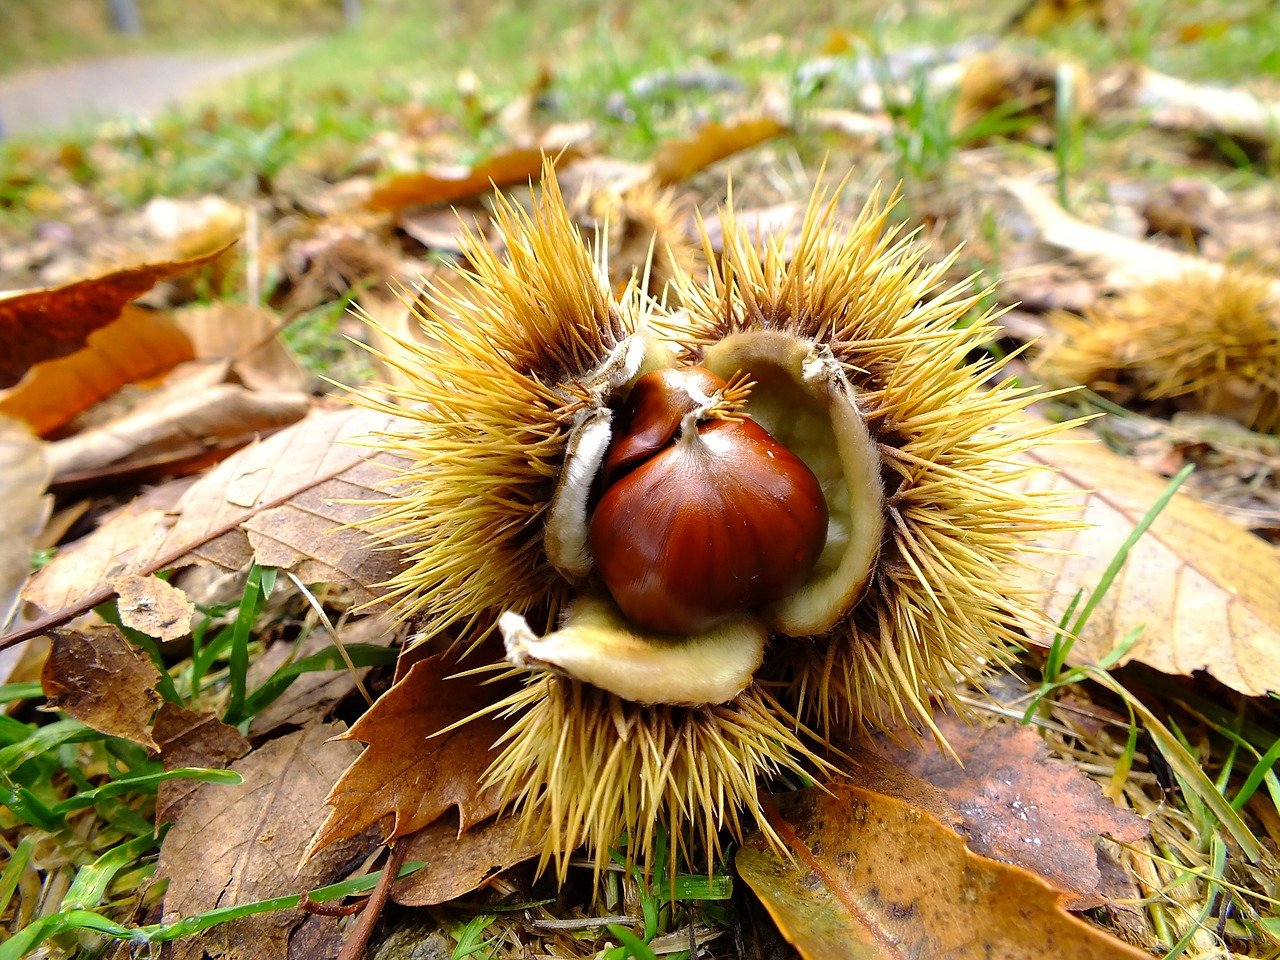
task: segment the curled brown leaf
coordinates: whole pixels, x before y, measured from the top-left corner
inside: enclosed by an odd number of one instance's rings
[[[784,935],[806,960],[898,960],[903,957],[945,957],[954,960],[1000,957],[1006,960],[1143,960],[1148,954],[1128,946],[1063,910],[1059,892],[1023,868],[990,860],[969,851],[963,839],[931,815],[901,800],[845,784],[834,784],[828,792],[814,788],[780,796],[770,803],[769,822],[786,845],[788,857],[780,857],[758,834],[741,847],[735,861],[740,874],[761,899]]]

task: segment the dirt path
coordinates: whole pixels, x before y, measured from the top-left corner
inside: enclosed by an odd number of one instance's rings
[[[115,57],[56,67],[32,69],[0,79],[0,134],[5,136],[66,128],[79,123],[123,115],[142,116],[153,114],[212,85],[281,62],[299,50],[307,41],[295,41],[282,45],[234,55],[150,54]]]

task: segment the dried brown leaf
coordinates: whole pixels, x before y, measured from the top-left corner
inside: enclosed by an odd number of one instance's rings
[[[221,721],[213,713],[199,713],[165,702],[157,713],[152,731],[165,770],[183,767],[224,768],[250,751],[250,742],[233,727]],[[156,805],[156,822],[176,822],[189,799],[201,786],[198,781],[179,779],[164,782],[159,786]]]
[[[54,288],[24,291],[0,299],[0,341],[8,346],[0,360],[0,388],[8,388],[18,383],[35,364],[74,353],[85,345],[90,334],[115,320],[127,304],[161,281],[212,261],[225,252],[226,247],[195,258],[146,264]]]
[[[1004,723],[988,728],[968,724],[948,714],[934,718],[956,757],[942,752],[935,742],[901,741],[908,746],[884,742],[870,748],[909,777],[885,777],[875,765],[868,776],[858,773],[859,785],[919,806],[965,836],[970,849],[983,856],[1024,867],[1063,891],[1073,894],[1070,910],[1088,909],[1103,904],[1097,839],[1104,835],[1123,842],[1133,842],[1147,836],[1145,821],[1107,800],[1100,787],[1070,764],[1050,757],[1042,739],[1033,728]],[[922,782],[942,793],[919,789]]]
[[[479,780],[493,757],[492,748],[505,726],[490,716],[470,722],[443,735],[435,734],[491,704],[500,693],[475,676],[453,677],[460,667],[455,659],[436,656],[417,663],[357,721],[343,739],[361,741],[368,746],[334,788],[327,801],[334,807],[314,841],[313,851],[355,835],[390,817],[387,839],[409,835],[431,824],[455,805],[464,830],[497,812],[497,791],[480,789]]]
[[[485,238],[494,249],[499,249],[502,242],[489,211],[479,203],[474,201],[469,204],[437,208],[425,208],[400,217],[399,225],[401,230],[428,250],[445,252],[457,256],[465,252],[462,240],[465,231],[472,231]]]
[[[268,392],[308,392],[312,379],[279,334],[284,321],[272,311],[245,303],[223,301],[185,309],[175,315],[175,321],[191,340],[198,357],[207,358],[223,357],[232,359],[235,375],[252,390]]]
[[[183,815],[165,837],[159,856],[158,875],[169,879],[164,905],[165,922],[222,907],[288,894],[326,884],[340,876],[365,849],[363,842],[335,847],[299,866],[302,854],[323,815],[323,797],[357,750],[352,744],[328,741],[343,730],[340,724],[314,726],[267,743],[230,766],[245,778],[240,785],[202,784],[190,799]],[[287,957],[290,932],[306,918],[298,911],[277,911],[232,921],[174,944],[174,960],[232,957],[268,960]]]
[[[303,393],[257,392],[229,382],[193,389],[190,378],[175,370],[169,382],[147,401],[121,417],[52,444],[50,455],[56,480],[66,482],[73,477],[80,480],[103,471],[119,472],[123,467],[141,464],[177,463],[230,444],[240,445],[256,435],[272,432],[302,419],[309,406],[309,398]]]
[[[160,375],[177,365],[196,357],[191,341],[178,327],[168,313],[127,305],[115,320],[89,334],[86,344],[74,353],[37,364],[29,370],[18,385],[0,395],[0,414],[26,421],[39,435],[47,435],[126,385]]]
[[[703,125],[692,137],[666,141],[660,145],[653,161],[654,175],[659,182],[669,184],[681,181],[718,161],[755,146],[786,132],[789,127],[772,117],[758,115],[724,123],[713,121]]]
[[[421,324],[414,316],[412,307],[402,299],[378,292],[371,291],[360,299],[360,308],[367,319],[370,351],[378,370],[378,378],[380,382],[409,394],[414,392],[421,365],[409,347],[415,344],[427,344],[428,340]],[[463,279],[461,274],[446,268],[432,268],[428,276],[437,280],[443,273],[448,273],[447,280]]]
[[[1063,910],[1058,891],[1022,868],[989,860],[966,849],[965,840],[929,814],[899,799],[839,783],[828,793],[814,788],[777,797],[768,810],[769,820],[792,856],[783,860],[756,834],[735,857],[739,874],[760,897],[782,932],[806,960],[899,960],[904,957],[983,958],[1081,960],[1138,960],[1149,957]]]
[[[49,706],[62,710],[94,729],[106,734],[124,738],[152,749],[158,749],[151,730],[151,720],[162,700],[155,690],[160,674],[148,657],[128,642],[115,626],[104,626],[85,631],[60,631],[53,633],[51,650],[43,669],[41,681]]]
[[[118,611],[123,625],[163,641],[172,641],[189,634],[195,611],[194,604],[182,591],[157,577],[128,574],[111,580],[111,585],[118,596]]]
[[[362,517],[369,508],[359,502],[379,497],[379,486],[393,479],[392,459],[351,442],[377,430],[392,429],[396,418],[355,408],[315,412],[299,423],[231,457],[185,489],[173,506],[139,503],[112,517],[93,533],[65,549],[29,583],[23,596],[48,614],[41,620],[0,640],[0,648],[67,620],[115,595],[109,580],[126,573],[150,574],[171,567],[201,562],[236,571],[253,559],[265,565],[291,570],[306,582],[342,583],[351,587],[359,600],[377,600],[377,586],[393,573],[398,562],[393,552],[376,549],[366,534],[343,525]]]
[[[405,861],[425,861],[423,868],[393,885],[391,896],[395,902],[408,906],[428,906],[443,903],[479,888],[499,872],[538,855],[543,847],[541,838],[526,834],[521,836],[518,820],[508,817],[498,817],[459,833],[458,826],[451,818],[442,818],[404,840],[407,847]]]
[[[48,519],[53,501],[44,493],[51,476],[44,443],[33,437],[24,426],[0,416],[0,527],[5,533],[0,554],[0,630],[11,621],[21,588],[31,572],[31,557],[37,538]]]
[[[1233,689],[1254,697],[1280,689],[1280,551],[1225,519],[1210,507],[1180,493],[1170,502],[1132,551],[1112,586],[1090,618],[1071,654],[1074,663],[1096,662],[1136,628],[1142,628],[1137,640],[1120,662],[1137,661],[1174,676],[1203,670]],[[1036,477],[1037,487],[1078,494],[1079,516],[1089,526],[1058,534],[1041,544],[1062,552],[1041,557],[1027,575],[1032,587],[1046,591],[1046,611],[1056,622],[1079,590],[1091,590],[1131,531],[1165,489],[1167,483],[1081,433],[1078,442],[1037,448],[1029,457],[1056,469]]]
[[[500,187],[539,179],[543,169],[545,151],[536,147],[517,147],[495,153],[486,160],[470,167],[447,168],[417,173],[395,175],[375,188],[367,204],[368,208],[375,211],[398,212],[410,207],[443,204],[467,198]],[[563,162],[577,153],[570,148],[556,159]]]

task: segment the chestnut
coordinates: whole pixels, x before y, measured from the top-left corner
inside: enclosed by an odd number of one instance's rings
[[[829,517],[819,481],[805,463],[746,415],[716,416],[718,396],[727,383],[707,369],[688,367],[649,373],[639,379],[619,415],[617,431],[605,455],[602,475],[606,486],[589,523],[589,544],[600,575],[618,607],[637,626],[657,632],[686,635],[707,630],[750,607],[760,606],[787,596],[806,580],[822,552]]]

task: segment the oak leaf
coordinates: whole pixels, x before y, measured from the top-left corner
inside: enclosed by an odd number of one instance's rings
[[[996,957],[1024,960],[1140,960],[1149,956],[1064,911],[1059,892],[1023,868],[986,859],[966,848],[964,839],[928,813],[904,801],[847,784],[833,784],[828,792],[814,788],[776,797],[765,807],[769,822],[786,847],[787,859],[770,849],[759,833],[747,840],[736,856],[737,869],[805,960],[897,960],[902,957],[945,957],[956,960]]]
[[[343,729],[340,724],[314,726],[269,742],[230,766],[244,778],[240,785],[201,784],[162,844],[156,873],[169,880],[164,902],[164,922],[223,907],[294,893],[329,883],[347,871],[369,846],[365,841],[339,845],[299,866],[302,854],[323,813],[323,797],[356,751],[355,746],[331,739]],[[262,960],[287,957],[290,934],[306,917],[297,911],[277,911],[231,921],[174,944],[174,960],[202,960],[206,957],[251,957]]]
[[[368,208],[375,211],[398,212],[409,207],[445,204],[484,193],[494,188],[525,183],[541,176],[546,155],[542,149],[535,147],[515,147],[495,153],[486,160],[469,167],[454,167],[416,173],[396,174],[375,187],[367,203]],[[577,155],[575,150],[568,149],[555,159],[563,161]]]
[[[669,184],[681,181],[709,166],[713,163],[760,144],[786,132],[789,127],[772,117],[756,116],[725,122],[713,121],[704,125],[690,138],[669,140],[661,144],[653,160],[654,175],[659,182]]]
[[[366,743],[366,749],[335,786],[328,799],[333,808],[310,848],[315,852],[388,819],[387,840],[407,836],[433,823],[452,807],[457,807],[462,831],[498,812],[497,790],[482,790],[478,783],[493,757],[492,747],[504,731],[506,725],[487,715],[444,733],[440,732],[492,704],[502,693],[475,676],[452,677],[460,669],[456,659],[436,656],[418,662],[354,724],[342,739]]]
[[[5,533],[0,549],[0,630],[7,626],[13,614],[21,588],[30,574],[32,552],[37,538],[50,515],[53,501],[44,492],[52,474],[46,456],[46,445],[33,437],[22,425],[0,416],[0,527]]]
[[[1182,493],[1176,494],[1129,553],[1128,560],[1087,623],[1070,653],[1073,663],[1095,663],[1140,627],[1137,639],[1118,662],[1138,661],[1170,675],[1189,675],[1202,669],[1232,689],[1256,697],[1280,687],[1280,550],[1234,525],[1209,507]],[[1040,471],[1035,488],[1074,494],[1078,513],[1087,526],[1048,537],[1039,545],[1059,552],[1038,556],[1034,568],[1025,572],[1031,588],[1046,591],[1046,611],[1056,622],[1080,590],[1092,590],[1126,538],[1163,492],[1167,483],[1081,433],[1071,435],[1081,442],[1038,447],[1028,457],[1055,468],[1055,473]]]
[[[1026,868],[1073,897],[1068,907],[1076,911],[1104,904],[1098,837],[1105,835],[1122,842],[1135,842],[1148,834],[1144,821],[1106,799],[1099,785],[1085,777],[1074,765],[1050,757],[1043,740],[1033,728],[1004,722],[988,728],[970,724],[948,714],[933,718],[955,756],[943,752],[934,741],[910,743],[910,749],[887,739],[864,745],[855,760],[884,759],[893,765],[887,772],[882,762],[858,772],[859,785],[897,798],[924,809],[961,834],[975,853]]]
[[[292,571],[307,582],[345,583],[360,600],[378,599],[377,585],[392,575],[399,561],[393,552],[376,549],[368,535],[345,525],[366,515],[366,501],[380,496],[380,487],[394,478],[392,457],[352,443],[373,431],[393,429],[396,417],[347,407],[336,411],[316,411],[301,422],[233,456],[186,488],[167,488],[166,492],[179,494],[172,504],[135,503],[108,520],[97,530],[64,550],[30,582],[23,596],[48,615],[0,640],[1,648],[66,621],[115,595],[110,580],[126,573],[147,574],[200,561],[233,571],[252,561]]]
[[[84,346],[90,334],[115,320],[126,305],[161,281],[212,261],[228,249],[224,247],[210,253],[189,259],[146,264],[58,287],[23,291],[0,298],[0,341],[7,346],[0,360],[0,388],[12,387],[37,363],[72,354]]]
[[[151,731],[151,722],[162,699],[155,689],[159,679],[158,670],[146,655],[130,644],[115,626],[104,626],[85,631],[60,631],[52,633],[52,647],[42,672],[41,682],[49,706],[62,710],[99,732],[127,739],[153,749],[159,749]]]

